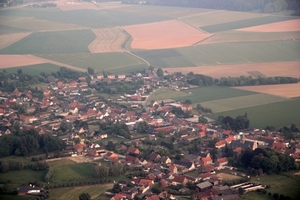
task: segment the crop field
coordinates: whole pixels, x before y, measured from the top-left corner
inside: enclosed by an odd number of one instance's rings
[[[260,42],[273,41],[277,41],[288,40],[299,39],[300,37],[300,31],[282,32],[252,32],[237,30],[233,30],[235,31],[226,31],[214,34],[214,35],[203,40],[198,43],[199,45],[204,44],[223,43],[244,42],[257,42],[262,41]]]
[[[138,25],[127,26],[123,27],[125,31],[131,35],[133,39],[131,46],[132,49],[161,49],[181,47],[186,46],[190,46],[210,36],[210,34],[203,33],[196,29],[188,25],[177,20],[172,20],[168,21],[152,23]]]
[[[0,34],[2,35],[6,34],[10,34],[19,33],[28,32],[28,30],[17,28],[15,28],[7,26],[0,24]]]
[[[237,21],[238,20],[245,20],[255,18],[253,19],[258,18],[266,15],[264,14],[253,13],[241,12],[232,11],[218,10],[207,10],[210,12],[200,12],[196,14],[184,16],[178,19],[194,27],[200,27],[218,24],[220,24]]]
[[[211,108],[213,112],[213,113],[217,113],[222,112],[234,110],[244,108],[262,105],[283,101],[286,101],[286,99],[281,97],[274,96],[263,94],[256,94],[252,95],[236,97],[214,100],[213,101],[201,102],[201,105],[206,108]],[[193,104],[195,108],[197,104]]]
[[[18,187],[23,184],[26,184],[30,182],[39,181],[43,181],[44,179],[45,174],[46,176],[47,171],[36,171],[24,169],[25,170],[10,171],[5,173],[1,173],[0,176],[0,180],[5,182],[10,179],[14,187]]]
[[[288,41],[257,42],[245,43],[233,43],[211,44],[200,45],[175,49],[144,51],[136,51],[135,53],[150,62],[151,65],[166,68],[172,68],[179,67],[177,68],[210,65],[253,63],[280,62],[287,61],[298,60],[300,53],[299,43],[296,41],[290,40]],[[169,62],[173,60],[181,60],[181,62]],[[272,51],[268,50],[272,49]]]
[[[183,95],[177,96],[175,95],[170,97],[166,93],[165,98],[173,98],[178,101],[183,101],[187,99],[191,100],[193,104],[196,104],[202,102],[212,101],[222,99],[232,98],[237,97],[253,95],[258,94],[256,93],[247,91],[239,90],[227,87],[222,87],[212,86],[210,87],[201,87],[182,91],[179,93],[184,93],[187,95]]]
[[[30,34],[32,33],[29,32],[27,33],[18,33],[12,34],[0,35],[0,49],[2,49],[20,40],[25,37],[26,37]]]
[[[255,77],[257,74],[261,74],[265,76],[283,76],[299,78],[300,76],[300,71],[299,69],[300,61],[292,61],[288,62],[281,62],[259,63],[244,64],[222,65],[209,66],[189,67],[185,67],[180,69],[181,72],[185,74],[191,72],[195,73],[202,74],[216,78],[226,77],[231,76],[231,77],[248,76],[250,75]],[[166,71],[171,72],[178,72],[180,68],[176,67],[177,68],[165,68]]]
[[[89,48],[90,52],[94,53],[109,52],[122,52],[122,46],[123,44],[126,40],[128,36],[122,31],[118,28],[111,28],[107,29],[92,29],[94,33],[96,36],[96,38],[93,42],[89,44]]]
[[[65,24],[47,21],[39,19],[36,19],[32,17],[21,17],[13,20],[5,21],[1,21],[0,24],[3,25],[10,27],[19,29],[23,30],[32,31],[45,31],[50,30],[48,31],[55,30],[63,30],[80,29],[84,27],[80,26],[79,26],[75,24]]]
[[[247,19],[236,21],[229,22],[220,24],[215,24],[206,26],[202,26],[199,28],[207,32],[212,33],[224,31],[239,29],[255,26],[267,24],[284,21],[295,19],[296,19],[296,17],[278,16],[272,16],[268,15],[270,16],[264,16],[257,18]]]
[[[84,69],[90,67],[94,69],[96,73],[103,73],[103,69],[107,72],[122,73],[125,71],[123,70],[134,71],[144,69],[148,66],[143,62],[143,61],[127,53],[114,52],[116,53],[109,53],[87,54],[72,54],[50,55],[38,55],[44,58],[51,60],[53,60],[71,65]]]
[[[149,101],[154,100],[154,101],[170,99],[175,98],[183,98],[189,95],[188,93],[180,91],[176,91],[168,88],[162,88],[157,90],[150,96]],[[188,96],[187,98],[189,98]]]
[[[296,83],[298,84],[290,84],[272,85],[266,85],[256,86],[252,86],[234,87],[237,89],[262,93],[267,94],[289,98],[300,97],[300,83]]]
[[[94,33],[90,30],[78,30],[74,31],[64,31],[42,32],[36,32],[24,38],[1,50],[0,49],[0,54],[51,54],[74,53],[85,53],[89,52],[88,45],[96,38]]]
[[[7,68],[6,71],[9,72],[17,73],[17,72],[20,68],[24,74],[25,73],[32,75],[38,75],[42,72],[46,73],[47,74],[51,74],[52,72],[56,72],[60,70],[61,66],[59,66],[49,63],[42,63],[44,64],[31,65],[19,67]]]
[[[247,113],[248,117],[250,120],[250,127],[255,128],[261,127],[263,128],[267,126],[267,125],[272,126],[276,128],[280,128],[286,125],[290,125],[292,123],[300,123],[299,111],[300,109],[300,99],[299,98],[295,99],[289,100],[269,104],[256,106],[252,107],[238,109],[224,112],[216,113],[208,116],[216,120],[220,116],[230,116],[235,117],[239,115],[244,115],[242,114]]]
[[[112,188],[112,185],[114,184],[106,184],[104,185],[99,185],[87,186],[75,187],[67,188],[53,189],[49,190],[50,194],[49,200],[55,200],[74,199],[78,199],[79,195],[83,193],[89,193],[91,197],[91,199],[95,199],[106,191],[107,189]]]

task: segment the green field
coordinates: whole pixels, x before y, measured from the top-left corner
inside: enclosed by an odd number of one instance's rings
[[[229,111],[238,109],[251,107],[260,105],[264,105],[277,102],[285,101],[288,99],[280,97],[271,95],[263,94],[253,94],[255,95],[242,96],[223,99],[221,99],[205,102],[201,102],[201,105],[206,108],[211,108],[214,114],[215,113]],[[195,103],[193,107],[196,107],[197,104]]]
[[[72,54],[50,55],[39,55],[39,56],[47,59],[54,60],[59,62],[69,64],[81,68],[86,69],[90,67],[94,69],[96,73],[103,73],[103,69],[107,72],[118,73],[122,73],[140,70],[147,68],[146,63],[135,57],[127,53],[123,53],[117,52],[119,53],[108,53],[86,54]]]
[[[169,99],[176,98],[180,98],[180,97],[184,98],[184,97],[189,95],[189,94],[185,92],[177,91],[167,88],[161,88],[157,90],[150,96],[148,101],[154,100],[155,101]]]
[[[8,72],[14,73],[18,73],[17,72],[20,68],[24,74],[25,73],[32,75],[40,75],[41,72],[43,72],[47,74],[51,74],[52,72],[56,72],[60,70],[61,66],[58,66],[53,64],[47,63],[42,63],[44,64],[39,64],[26,66],[10,68],[8,68],[4,69]]]
[[[18,170],[16,171],[10,171],[3,174],[1,172],[0,176],[0,180],[5,182],[8,180],[10,180],[12,184],[12,186],[16,188],[23,184],[27,184],[30,182],[39,181],[43,181],[44,179],[45,174],[46,176],[47,171],[42,171],[24,170]]]
[[[185,67],[191,67],[207,65],[233,64],[248,63],[280,62],[298,60],[300,53],[299,43],[292,40],[282,41],[240,43],[230,43],[208,44],[204,44],[195,46],[172,49],[161,50],[139,51],[135,51],[134,53],[147,60],[152,66],[164,68]]]
[[[217,24],[199,27],[203,30],[207,32],[213,33],[218,32],[231,30],[244,28],[272,23],[290,20],[292,19],[296,19],[296,17],[278,16],[272,16],[268,15],[270,16],[265,16],[257,18],[247,19],[236,21],[229,22],[220,24]]]
[[[251,95],[257,94],[257,93],[249,91],[239,90],[233,88],[225,87],[214,86],[211,86],[207,87],[200,87],[192,89],[186,90],[181,91],[181,93],[186,93],[186,95],[175,96],[175,99],[173,96],[169,98],[173,98],[178,101],[183,101],[187,99],[191,100],[193,104],[197,104],[199,102],[204,102],[222,99]],[[167,95],[165,95],[165,99],[166,98],[170,97]]]
[[[109,10],[91,10],[85,9],[79,10],[63,11],[56,9],[50,9],[46,12],[44,11],[48,9],[43,9],[35,8],[37,9],[29,8],[22,8],[24,9],[6,10],[2,10],[0,16],[25,17],[32,17],[36,19],[46,20],[46,21],[65,24],[75,24],[79,26],[89,27],[94,28],[104,28],[129,25],[147,23],[167,20],[171,18],[162,16],[150,14],[143,14],[119,11]]]
[[[264,185],[268,185],[272,186],[268,189],[267,190],[266,188],[267,192],[275,193],[282,194],[286,196],[290,196],[293,199],[300,199],[300,177],[298,176],[293,177],[289,175],[272,175],[260,176],[259,179],[255,177],[251,178],[251,182],[259,183]]]
[[[208,116],[215,119],[219,116],[230,116],[235,117],[239,115],[244,115],[242,114],[247,113],[248,117],[250,120],[250,127],[255,128],[263,128],[267,126],[267,125],[272,126],[276,128],[280,128],[286,125],[290,125],[292,123],[300,124],[300,118],[299,114],[300,106],[300,99],[299,98],[295,99],[279,102],[270,104],[251,107],[238,109],[225,112],[215,113]]]
[[[50,196],[49,200],[61,200],[70,199],[68,200],[78,199],[79,195],[83,193],[89,193],[91,197],[91,199],[95,199],[103,193],[108,189],[112,188],[112,184],[107,184],[105,185],[100,185],[86,186],[67,188],[53,189],[49,190],[50,194]]]
[[[90,30],[71,30],[69,31],[64,31],[42,32],[35,32],[5,48],[0,50],[0,54],[52,54],[73,53],[88,53],[89,51],[88,46],[96,37],[94,33]]]

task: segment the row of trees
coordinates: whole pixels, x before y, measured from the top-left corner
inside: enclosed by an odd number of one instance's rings
[[[144,4],[155,5],[169,6],[192,7],[201,8],[218,9],[222,9],[240,11],[250,11],[254,10],[259,9],[264,12],[270,13],[282,11],[287,9],[287,8],[296,10],[299,6],[299,2],[296,0],[225,0],[227,1],[221,0],[146,0]],[[122,3],[130,3],[137,4],[141,1],[137,0],[122,0]]]
[[[113,134],[121,136],[128,139],[131,139],[130,131],[128,127],[125,123],[119,123],[119,121],[115,122],[117,123],[111,122],[101,122],[99,127],[99,131],[107,133],[108,135],[112,135]]]
[[[105,166],[95,166],[94,169],[94,177],[97,178],[103,178],[109,176],[119,176],[124,174],[125,172],[125,168],[123,164],[119,163],[112,163],[109,167]]]
[[[7,135],[0,137],[0,157],[3,157],[11,155],[29,156],[41,153],[45,153],[57,151],[62,151],[60,150],[65,149],[66,145],[65,142],[60,139],[46,134],[40,135],[36,132],[36,130],[31,129],[31,130],[21,132],[24,134],[18,136],[14,135]]]
[[[33,164],[24,165],[23,161],[19,160],[7,159],[9,160],[0,160],[0,173],[5,173],[9,171],[18,170],[23,170],[24,168],[29,169],[35,170],[37,171],[41,171],[45,170],[49,168],[49,164],[48,163],[44,161],[40,161],[36,162],[32,165]]]

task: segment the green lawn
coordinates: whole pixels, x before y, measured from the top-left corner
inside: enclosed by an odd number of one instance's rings
[[[300,199],[300,177],[298,176],[293,177],[284,175],[268,175],[264,176],[260,176],[259,179],[256,177],[251,178],[251,181],[265,185],[269,185],[272,186],[268,189],[266,189],[268,192],[281,194],[286,195],[284,196],[289,196],[293,199]]]
[[[137,58],[127,53],[99,53],[95,54],[76,54],[46,55],[39,55],[39,56],[47,59],[54,60],[59,62],[69,64],[81,68],[86,69],[90,67],[94,69],[96,73],[103,73],[103,69],[107,72],[118,73],[123,73],[133,71],[141,70],[147,68],[147,66],[144,62]]]
[[[224,112],[216,113],[207,116],[216,119],[220,116],[230,116],[235,117],[239,115],[243,115],[246,112],[250,121],[250,127],[255,128],[264,128],[268,125],[276,128],[280,128],[286,125],[290,125],[292,123],[300,124],[299,109],[300,111],[300,98],[296,98],[298,99],[293,99],[275,103],[265,105],[261,105],[247,108],[243,108]]]
[[[88,46],[96,37],[94,33],[90,30],[71,30],[67,31],[62,31],[40,32],[35,32],[24,38],[1,50],[0,49],[0,54],[52,54],[75,53],[88,53],[89,51]]]
[[[15,171],[10,171],[3,174],[1,172],[0,176],[0,180],[6,182],[7,180],[11,180],[13,186],[18,187],[22,184],[28,184],[29,182],[40,181],[44,182],[44,176],[46,175],[47,171],[43,171],[25,170],[17,170]]]
[[[56,72],[60,70],[61,66],[56,65],[48,63],[42,63],[44,64],[39,64],[26,66],[10,68],[8,68],[4,69],[8,72],[18,73],[17,72],[20,68],[24,74],[25,73],[32,75],[40,75],[41,72],[43,72],[47,74],[51,74],[52,72]]]
[[[78,199],[79,195],[83,193],[89,193],[91,197],[91,199],[95,199],[105,192],[106,190],[111,188],[112,186],[112,184],[106,184],[104,185],[83,186],[79,187],[65,188],[53,189],[49,190],[50,192],[50,196],[49,200],[55,200],[74,199]]]
[[[149,101],[153,100],[157,101],[158,100],[163,100],[167,99],[178,98],[182,97],[183,98],[189,95],[185,92],[176,91],[168,88],[161,88],[159,89],[153,93],[149,99]],[[160,101],[159,102],[160,104]]]
[[[255,192],[250,192],[243,195],[242,194],[242,199],[247,200],[269,200],[273,199],[271,198],[266,194],[264,194],[258,193],[254,191]]]

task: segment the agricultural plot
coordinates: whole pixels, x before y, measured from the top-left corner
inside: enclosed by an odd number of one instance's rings
[[[78,30],[74,31],[64,31],[42,32],[36,32],[24,38],[1,50],[0,49],[0,54],[51,54],[74,53],[85,53],[89,52],[88,45],[96,38],[94,33],[90,30]]]
[[[30,34],[32,33],[28,32],[26,33],[19,33],[3,35],[0,35],[0,49],[2,49],[20,40],[25,37],[26,37]]]
[[[237,21],[237,19],[241,20],[245,20],[254,18],[258,18],[264,16],[264,14],[253,13],[241,12],[230,11],[220,10],[206,10],[209,12],[202,12],[196,13],[198,14],[183,16],[178,19],[194,27],[199,27],[225,23]]]
[[[237,21],[233,21],[225,23],[208,25],[209,26],[201,26],[200,29],[210,33],[214,33],[224,31],[239,29],[255,26],[261,25],[278,22],[285,21],[289,20],[296,19],[296,17],[278,16],[274,15],[270,15],[266,16],[263,16],[258,18],[246,19]]]
[[[10,34],[21,33],[28,32],[28,30],[24,29],[16,28],[8,26],[7,26],[0,24],[0,35]]]
[[[118,73],[124,73],[124,71],[132,71],[137,70],[144,69],[148,66],[144,62],[133,56],[127,53],[121,53],[115,52],[117,53],[110,53],[88,54],[72,54],[50,55],[40,55],[41,57],[63,63],[78,67],[79,68],[86,69],[90,67],[94,69],[96,73],[103,73],[103,69],[107,72]]]
[[[127,39],[127,35],[122,31],[118,28],[111,28],[109,29],[92,29],[92,30],[96,36],[96,38],[89,46],[89,48],[90,52],[94,53],[109,52],[122,52],[122,46],[126,39]]]
[[[262,25],[250,27],[242,29],[239,30],[243,31],[258,32],[279,32],[296,31],[300,31],[300,25],[299,27],[300,19],[293,19],[295,20],[290,20],[281,22],[273,23]]]
[[[127,26],[123,27],[127,33],[128,33],[132,36],[133,40],[131,44],[131,49],[160,49],[173,48],[185,46],[190,46],[210,36],[210,34],[201,33],[200,31],[186,24],[176,20],[172,20],[170,21],[159,22],[137,25]]]
[[[217,113],[222,112],[233,110],[250,107],[261,105],[265,105],[268,104],[282,101],[286,101],[286,99],[281,97],[279,97],[263,94],[255,94],[253,95],[243,96],[216,100],[204,102],[201,102],[201,105],[206,108],[211,108],[213,112],[213,113]],[[196,108],[196,104],[192,104],[195,106]]]
[[[252,107],[238,109],[224,112],[216,113],[208,116],[216,120],[220,116],[231,116],[233,117],[247,113],[248,117],[250,120],[250,128],[263,128],[267,126],[267,125],[272,126],[276,128],[280,128],[286,125],[293,123],[300,123],[299,111],[300,109],[300,98],[296,99],[290,100],[263,105],[256,106]]]
[[[271,41],[288,40],[299,39],[300,37],[300,31],[286,32],[249,32],[245,31],[235,30],[233,31],[226,31],[214,34],[214,35],[203,40],[198,43],[199,45],[203,44],[224,43],[245,42],[257,42],[261,41],[262,42]]]
[[[168,99],[177,98],[188,96],[188,93],[179,91],[172,90],[168,88],[161,88],[157,90],[150,96],[148,101],[150,102],[151,100],[158,101],[160,103],[159,99],[160,100],[164,100]]]
[[[263,74],[263,75],[272,77],[277,76],[283,76],[299,78],[300,76],[300,72],[299,68],[300,62],[298,61],[293,61],[289,62],[280,62],[260,63],[242,64],[224,65],[210,66],[188,67],[181,68],[180,71],[183,73],[187,73],[191,72],[191,71],[195,73],[207,75],[216,78],[226,77],[230,76],[234,77],[245,76],[249,76],[249,75],[253,76],[252,72],[256,71],[255,75],[259,74]],[[179,71],[178,67],[174,68],[164,68],[169,72],[177,72]]]
[[[58,3],[57,6],[60,10],[64,11],[75,10],[87,9],[88,10],[97,10],[97,6],[92,3],[86,2],[64,2],[62,1]]]
[[[73,10],[67,11],[53,10],[49,10],[48,12],[43,9],[18,9],[14,10],[5,10],[1,11],[1,16],[24,17],[32,17],[36,19],[48,21],[49,22],[67,24],[74,24],[78,26],[88,27],[93,28],[108,28],[120,26],[126,26],[135,24],[139,24],[155,22],[160,21],[169,20],[170,18],[148,14],[140,14],[136,13],[134,14],[126,12],[121,11],[107,10]],[[100,20],[104,18],[106,20]]]
[[[10,179],[14,187],[18,187],[22,184],[26,184],[29,182],[39,181],[43,181],[44,179],[45,174],[46,176],[47,171],[38,171],[23,169],[25,170],[10,171],[5,173],[1,173],[0,176],[0,180],[4,181],[5,182]]]
[[[18,18],[14,20],[7,21],[1,20],[1,22],[0,23],[5,26],[10,27],[17,29],[31,31],[43,31],[60,30],[64,30],[81,29],[84,27],[80,26],[79,26],[75,24],[66,24],[53,22],[37,19],[36,19],[32,17],[25,17],[21,18]]]
[[[53,189],[49,191],[51,195],[50,194],[49,200],[55,200],[74,199],[78,199],[79,195],[83,193],[89,193],[91,197],[91,199],[95,199],[96,198],[102,194],[108,189],[112,188],[113,184],[106,184],[104,185],[100,185],[86,186],[67,188]]]
[[[267,94],[289,98],[300,97],[300,83],[296,83],[298,84],[290,84],[272,85],[266,85],[256,86],[252,86],[234,87],[237,89],[262,93]]]
[[[38,75],[42,72],[46,73],[47,74],[51,74],[52,72],[56,72],[60,70],[61,66],[59,66],[49,63],[42,63],[44,64],[31,65],[19,67],[8,68],[4,69],[8,72],[18,73],[17,72],[20,68],[24,74],[25,73],[32,75]]]
[[[247,91],[239,90],[227,87],[221,87],[213,86],[209,87],[202,87],[186,90],[182,92],[176,92],[181,94],[182,93],[186,95],[178,95],[177,97],[175,93],[174,96],[169,96],[166,92],[165,98],[173,98],[178,101],[184,101],[188,99],[192,101],[193,104],[195,104],[203,102],[212,101],[220,99],[224,99],[237,97],[253,95],[258,94],[256,93]]]

